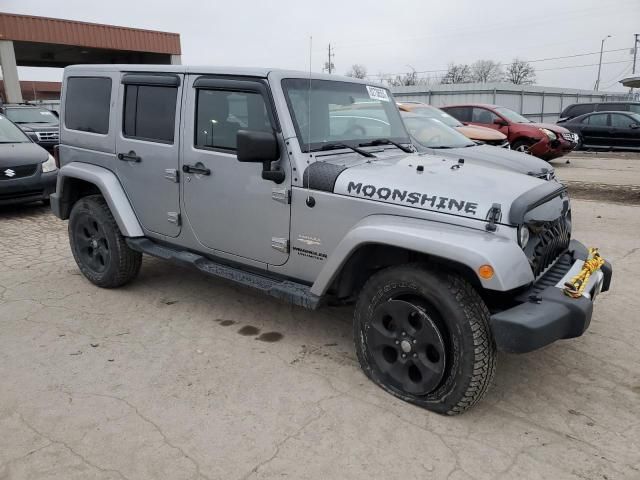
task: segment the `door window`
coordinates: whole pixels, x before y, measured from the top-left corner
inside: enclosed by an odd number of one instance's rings
[[[599,126],[603,127],[607,126],[607,118],[608,114],[595,114],[590,116],[585,119],[585,123],[586,123],[592,126]]]
[[[620,114],[610,114],[611,126],[617,128],[629,128],[630,124],[634,123],[632,119],[626,115]]]
[[[590,104],[575,104],[570,106],[565,109],[561,115],[561,117],[574,117],[578,116],[595,111],[596,104]]]
[[[445,109],[442,109],[457,119],[462,122],[471,122],[471,107],[449,107]]]
[[[194,142],[196,148],[211,148],[235,151],[237,144],[237,132],[243,129],[268,132],[274,131],[271,123],[263,96],[255,92],[240,92],[217,90],[197,89],[196,129]]]
[[[173,143],[174,139],[177,92],[177,87],[138,85],[125,85],[123,133],[126,137],[164,143]]]
[[[602,104],[598,104],[598,111],[623,111],[627,110],[626,105],[627,104],[615,103],[600,103]]]
[[[489,124],[493,124],[493,122],[499,118],[497,115],[487,109],[474,107],[472,110],[472,122],[476,123]]]

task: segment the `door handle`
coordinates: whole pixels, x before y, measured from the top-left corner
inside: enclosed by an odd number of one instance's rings
[[[140,162],[142,161],[141,157],[137,156],[135,152],[136,151],[131,150],[131,151],[125,154],[126,153],[118,153],[117,156],[118,159],[123,161]]]
[[[198,174],[207,176],[211,174],[211,170],[207,168],[184,164],[182,168],[182,172],[187,173]]]

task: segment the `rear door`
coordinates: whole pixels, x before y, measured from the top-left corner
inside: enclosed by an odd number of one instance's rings
[[[116,139],[117,174],[137,216],[143,227],[152,232],[171,237],[177,236],[180,231],[179,182],[178,168],[180,147],[179,142],[180,109],[182,93],[183,74],[126,73],[122,76],[119,95],[120,116],[119,129]]]
[[[604,113],[595,113],[583,119],[582,126],[582,143],[586,146],[591,146],[604,147],[609,145],[610,139],[610,128],[608,122],[608,114]]]

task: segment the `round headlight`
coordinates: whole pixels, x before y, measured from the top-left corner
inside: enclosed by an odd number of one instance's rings
[[[527,226],[525,225],[521,225],[518,229],[518,242],[520,246],[524,249],[526,246],[529,240],[530,236],[530,232]]]

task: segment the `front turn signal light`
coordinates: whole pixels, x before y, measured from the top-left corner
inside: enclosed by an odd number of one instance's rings
[[[478,273],[481,278],[487,280],[493,278],[494,274],[494,270],[492,266],[485,264],[486,265],[481,265],[478,269]]]

